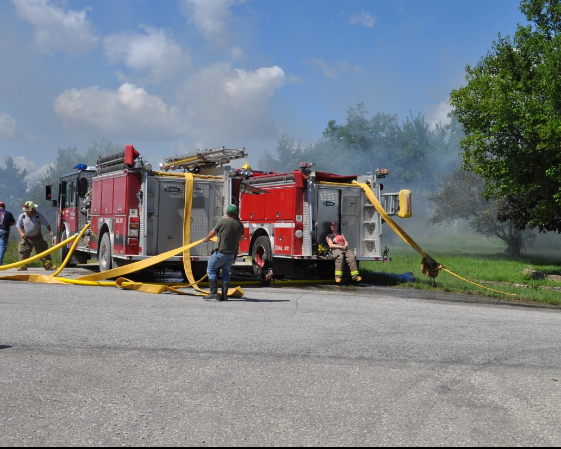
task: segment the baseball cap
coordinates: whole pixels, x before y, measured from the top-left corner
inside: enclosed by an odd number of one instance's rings
[[[24,204],[23,209],[23,211],[31,211],[39,206],[32,201],[28,201]]]
[[[226,210],[227,213],[230,214],[234,214],[234,215],[238,213],[238,208],[234,205],[229,205]]]

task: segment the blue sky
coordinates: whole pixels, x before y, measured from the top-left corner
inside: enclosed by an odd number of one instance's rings
[[[382,112],[396,115],[403,121],[409,113],[424,115],[429,123],[445,122],[450,91],[464,84],[465,64],[475,64],[489,50],[499,34],[512,35],[523,18],[516,0],[459,1],[429,0],[13,0],[0,0],[0,165],[7,155],[16,158],[18,164],[33,173],[42,173],[56,158],[58,147],[76,147],[83,152],[95,140],[135,145],[147,161],[156,164],[168,156],[216,146],[246,147],[252,164],[267,150],[272,152],[282,132],[304,143],[319,139],[329,120],[344,122],[347,109],[363,101],[371,113]]]

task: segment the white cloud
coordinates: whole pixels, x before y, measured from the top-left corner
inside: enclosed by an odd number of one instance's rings
[[[268,108],[268,102],[278,90],[287,83],[287,78],[283,70],[278,66],[266,67],[253,71],[248,71],[232,68],[229,64],[221,63],[203,69],[187,82],[184,94],[184,100],[187,104],[187,114],[191,123],[191,129],[196,131],[196,137],[207,145],[222,145],[233,140],[254,141],[275,138],[277,130]]]
[[[36,138],[24,130],[18,125],[16,121],[10,114],[6,113],[0,113],[0,140],[17,140],[32,141],[36,140]]]
[[[447,115],[453,109],[448,100],[446,100],[437,105],[430,105],[424,108],[424,112],[426,121],[434,128],[436,124],[440,124],[445,125],[450,123],[450,119]]]
[[[245,3],[248,0],[181,0],[183,13],[190,24],[194,24],[207,40],[220,45],[225,45],[228,41],[230,36],[229,27],[231,16],[231,7],[237,5]]]
[[[154,141],[169,140],[175,138],[183,133],[183,126],[178,109],[167,105],[160,97],[150,94],[144,89],[128,83],[122,85],[115,91],[94,86],[81,89],[71,89],[64,92],[57,97],[54,102],[54,109],[56,114],[65,126],[77,133],[92,139],[105,138],[119,140],[135,139],[135,141]]]
[[[96,50],[99,39],[94,33],[92,25],[86,18],[86,12],[92,8],[88,8],[82,11],[68,11],[54,5],[48,0],[12,0],[18,15],[24,20],[33,25],[34,29],[34,41],[40,51],[44,53],[60,51],[72,54],[81,54]]]
[[[374,27],[375,23],[377,22],[377,18],[365,12],[361,12],[361,14],[356,14],[350,17],[349,24],[354,25],[359,24],[365,27],[370,28]]]
[[[358,73],[362,72],[361,66],[356,65],[352,65],[347,61],[342,61],[330,63],[325,62],[322,58],[310,58],[311,64],[319,68],[323,71],[324,76],[327,78],[335,79],[339,77],[340,73]]]
[[[145,34],[135,33],[123,33],[106,37],[103,42],[105,55],[111,63],[122,63],[130,69],[137,73],[146,74],[147,78],[143,81],[154,83],[162,83],[186,74],[190,67],[190,58],[172,38],[163,30],[150,27],[143,27]]]

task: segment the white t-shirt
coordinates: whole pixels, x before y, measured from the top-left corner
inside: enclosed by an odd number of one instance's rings
[[[46,218],[40,213],[35,211],[30,218],[25,212],[18,219],[17,224],[18,230],[23,228],[23,232],[29,237],[34,237],[40,234],[42,225],[48,228],[50,225]]]

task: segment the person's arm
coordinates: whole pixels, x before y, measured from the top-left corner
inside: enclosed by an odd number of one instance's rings
[[[17,230],[20,235],[20,236],[24,241],[26,238],[26,234],[24,233],[23,226],[23,220],[22,216],[20,216],[17,221]]]
[[[345,246],[334,244],[331,238],[329,236],[327,237],[326,238],[327,242],[330,249],[339,249],[343,251],[346,251],[347,249]]]
[[[347,251],[349,246],[348,242],[343,234],[341,234],[341,238],[342,237],[344,241],[344,245],[342,247],[343,251]]]
[[[217,235],[217,231],[213,229],[203,240],[204,243],[208,242],[214,237]]]
[[[39,214],[39,219],[41,224],[45,226],[49,232],[50,236],[53,236],[54,234],[54,233],[51,228],[50,224],[42,214]]]

